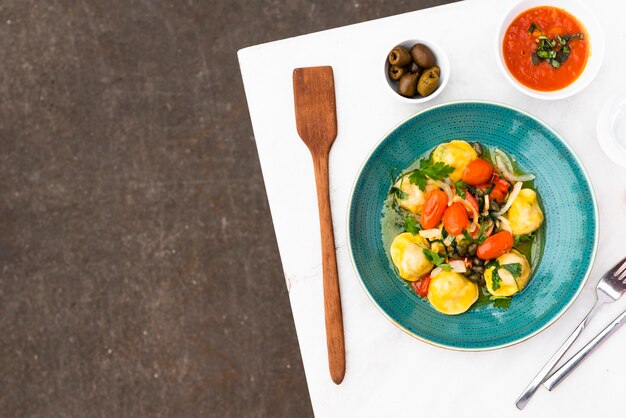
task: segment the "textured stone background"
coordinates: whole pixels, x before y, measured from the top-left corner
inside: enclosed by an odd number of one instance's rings
[[[235,52],[245,46],[436,5],[442,1],[334,0],[231,1],[65,0],[4,0],[0,10],[0,417],[204,417],[311,416],[312,412],[252,134]]]

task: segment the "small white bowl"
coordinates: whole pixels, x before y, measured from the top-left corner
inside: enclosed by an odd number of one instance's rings
[[[605,46],[605,37],[600,24],[590,9],[583,3],[577,0],[522,0],[517,3],[504,17],[500,24],[496,44],[497,54],[499,66],[506,79],[518,90],[532,97],[545,100],[555,100],[567,98],[579,92],[589,85],[598,73],[604,60]],[[510,73],[504,61],[502,47],[504,36],[511,22],[520,14],[526,10],[537,6],[551,6],[563,9],[579,20],[586,29],[590,45],[590,55],[581,75],[573,83],[562,89],[548,92],[534,90],[519,83]]]
[[[384,79],[389,88],[389,91],[397,98],[406,103],[418,104],[426,102],[438,96],[445,88],[449,79],[450,73],[450,67],[447,55],[438,45],[430,41],[419,39],[410,39],[392,46],[386,51],[384,69]],[[420,43],[431,49],[436,59],[436,65],[440,67],[440,82],[438,87],[431,95],[424,97],[417,95],[410,98],[400,95],[397,91],[398,81],[392,80],[389,76],[389,72],[390,64],[388,59],[388,55],[391,50],[397,46],[403,46],[410,50],[414,45]]]

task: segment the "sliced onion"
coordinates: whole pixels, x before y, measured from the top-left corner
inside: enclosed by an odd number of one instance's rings
[[[495,147],[494,151],[496,164],[497,165],[502,169],[501,165],[509,172],[513,172],[513,166],[511,161],[507,154],[502,151],[501,149]],[[502,164],[498,164],[498,159],[501,159]]]
[[[507,212],[513,203],[513,202],[517,197],[519,193],[522,188],[523,183],[519,180],[514,186],[504,207],[502,207],[500,211],[499,211],[494,215],[498,216],[502,215]]]
[[[442,233],[440,229],[436,228],[432,228],[434,229],[420,230],[418,234],[424,238],[431,240],[432,239],[439,239],[442,237]]]
[[[440,267],[437,267],[433,269],[430,274],[432,278],[434,276],[435,276],[443,271],[444,270]]]
[[[454,193],[451,188],[447,183],[441,181],[433,180],[429,180],[428,183],[441,189],[445,192],[448,198],[448,207],[452,204],[454,196]]]
[[[472,233],[477,230],[477,224],[473,223],[468,227],[468,232],[471,233]]]
[[[484,197],[484,203],[483,216],[487,216],[489,212],[489,195],[486,194]]]
[[[448,235],[443,241],[443,242],[445,246],[450,246],[454,240],[455,238],[456,237],[452,235]]]
[[[511,233],[512,235],[512,230],[510,224],[508,220],[502,216],[498,216],[498,218],[497,218],[500,222],[500,228]]]
[[[513,170],[509,170],[504,161],[503,162],[499,155],[495,157],[496,160],[496,164],[506,179],[512,182],[521,182],[533,180],[535,177],[534,175],[529,173],[527,174],[513,174]]]
[[[474,229],[478,227],[478,217],[479,219],[478,213],[474,206],[470,204],[467,200],[463,199],[459,196],[455,196],[453,199],[454,202],[459,202],[468,210],[472,213],[472,225],[469,227]]]
[[[465,262],[462,260],[453,260],[449,262],[449,264],[452,269],[452,271],[459,273],[464,273],[468,270],[466,270]]]

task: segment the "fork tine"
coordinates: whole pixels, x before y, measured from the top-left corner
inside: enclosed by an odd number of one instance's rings
[[[613,276],[621,279],[624,272],[626,272],[626,258],[625,258],[615,265],[611,272]]]

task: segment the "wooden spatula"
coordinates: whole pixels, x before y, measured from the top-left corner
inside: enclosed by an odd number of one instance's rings
[[[337,384],[341,383],[345,374],[345,353],[342,314],[330,201],[329,186],[329,153],[337,134],[337,126],[333,72],[330,66],[298,68],[293,71],[293,83],[296,121],[298,133],[311,152],[314,165],[318,201],[321,237],[325,318],[329,367],[332,380]]]

